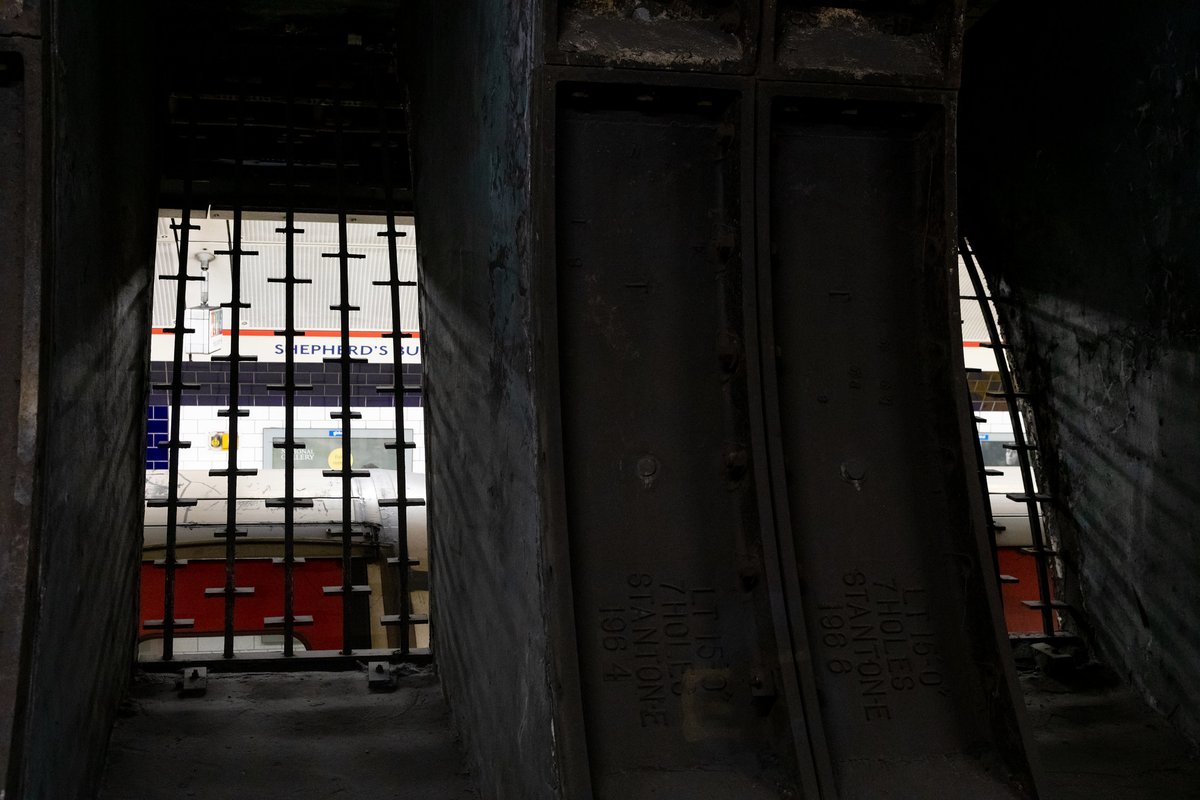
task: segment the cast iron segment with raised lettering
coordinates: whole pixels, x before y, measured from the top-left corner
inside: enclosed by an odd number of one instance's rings
[[[777,688],[776,654],[759,537],[743,355],[741,162],[739,94],[722,90],[588,84],[559,86],[556,153],[557,314],[566,512],[580,680],[593,797],[629,800],[664,797],[780,798],[795,787],[787,705]]]
[[[952,109],[940,95],[926,95],[922,104],[841,97],[806,86],[807,97],[767,96],[760,110],[760,213],[770,213],[758,252],[770,255],[770,269],[761,269],[762,352],[775,354],[768,422],[778,520],[789,520],[803,589],[798,601],[813,649],[813,671],[840,798],[856,800],[892,795],[910,797],[1033,798],[1037,794],[1022,737],[1021,701],[1005,640],[976,481],[965,465],[972,432],[961,397],[961,351],[952,321],[952,167],[946,143],[953,129]]]

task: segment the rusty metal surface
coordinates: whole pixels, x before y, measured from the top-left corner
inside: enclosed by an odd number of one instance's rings
[[[777,388],[777,409],[769,416],[778,519],[793,535],[803,591],[799,601],[813,649],[813,674],[841,798],[960,796],[978,798],[1035,796],[1014,707],[1019,702],[997,633],[995,592],[965,459],[969,442],[957,379],[962,366],[951,345],[949,300],[947,138],[952,122],[948,106],[888,101],[778,97],[761,109],[762,201],[771,207],[765,246],[771,265],[760,295],[772,318],[764,321],[764,352],[776,357],[765,369]]]
[[[688,72],[746,73],[752,71],[757,57],[761,15],[760,3],[755,0],[739,0],[718,4],[692,0],[663,3],[638,0],[560,0],[544,4],[546,38],[544,44],[547,59],[550,63],[595,66],[614,66],[676,70]]]
[[[962,17],[965,0],[932,0],[928,2],[844,2],[835,4],[805,0],[765,0],[763,69],[773,75],[814,82],[954,88],[958,85],[962,46]]]
[[[776,702],[773,635],[763,584],[742,353],[738,103],[729,91],[568,84],[560,92],[557,154],[558,317],[566,497],[579,669],[593,789],[597,797],[779,797],[791,781],[784,766],[790,757],[784,705]]]

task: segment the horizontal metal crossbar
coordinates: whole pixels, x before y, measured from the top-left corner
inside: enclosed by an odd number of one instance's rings
[[[1056,600],[1051,600],[1047,603],[1040,600],[1022,600],[1022,605],[1032,609],[1041,609],[1047,607],[1061,609],[1070,609],[1071,605],[1064,601]]]
[[[264,501],[264,506],[268,508],[285,508],[289,507],[296,508],[312,508],[314,504],[313,500],[309,498],[292,498],[290,501],[286,498],[269,498]]]
[[[340,595],[345,594],[345,587],[341,586],[323,586],[323,593],[327,595]],[[360,584],[349,587],[352,594],[370,594],[371,590],[370,586],[365,584]]]
[[[327,528],[325,531],[326,536],[332,538],[339,538],[343,536],[343,529]],[[353,529],[348,532],[349,537],[366,537],[370,535],[369,531],[358,529]]]
[[[173,628],[187,628],[194,627],[195,623],[195,618],[175,618],[173,624]],[[143,626],[147,629],[159,629],[164,627],[164,621],[161,619],[144,620]]]
[[[174,673],[189,667],[205,667],[211,672],[273,672],[289,670],[318,671],[341,671],[358,670],[365,660],[386,660],[393,664],[408,663],[422,665],[432,663],[432,654],[428,648],[411,648],[407,654],[401,654],[399,650],[383,649],[365,649],[346,654],[336,650],[302,651],[290,656],[272,653],[256,653],[227,659],[216,656],[210,659],[197,659],[143,662],[139,667],[148,672]]]
[[[214,532],[212,535],[215,538],[228,538],[231,534],[228,530]],[[244,537],[248,535],[247,530],[239,529],[234,529],[232,536],[236,538]]]
[[[380,507],[398,507],[401,503],[399,498],[385,498],[377,500]],[[426,505],[425,499],[414,499],[405,499],[404,505],[408,507],[422,507]]]
[[[1050,494],[1039,493],[1031,495],[1020,493],[1007,493],[1006,498],[1014,502],[1051,502],[1053,499]]]
[[[264,627],[282,627],[286,621],[284,616],[267,616],[263,620]],[[291,620],[293,625],[311,625],[314,621],[313,615],[292,615]]]

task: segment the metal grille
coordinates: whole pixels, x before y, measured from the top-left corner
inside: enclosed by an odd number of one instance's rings
[[[1026,436],[1020,403],[1030,403],[1035,394],[1028,390],[1019,390],[1008,360],[1010,346],[1003,340],[995,308],[996,298],[987,291],[973,253],[966,239],[959,238],[959,253],[972,293],[960,295],[960,299],[972,301],[979,308],[979,321],[986,336],[982,345],[993,351],[1001,389],[984,392],[985,398],[999,398],[1004,401],[1012,431],[1012,440],[1000,446],[1013,454],[1019,472],[1021,491],[1005,493],[1003,499],[1023,507],[1028,524],[1030,543],[1018,549],[1022,554],[1033,559],[1037,598],[1020,600],[1022,605],[1039,613],[1042,635],[1049,638],[1060,634],[1057,612],[1069,610],[1068,604],[1053,597],[1051,582],[1053,561],[1058,553],[1048,545],[1042,517],[1042,506],[1053,501],[1052,495],[1036,491],[1032,457],[1038,446]],[[1001,471],[986,465],[979,438],[977,436],[976,453],[995,566],[1001,588],[1021,582],[1018,577],[1002,573],[999,558],[998,536],[1006,530],[996,515],[988,488],[988,479],[1001,476]],[[985,418],[975,415],[974,420],[977,426],[986,422]]]
[[[430,651],[414,646],[414,627],[428,625],[428,614],[413,612],[412,569],[421,563],[409,555],[408,509],[425,505],[424,499],[408,497],[404,452],[416,446],[401,435],[385,443],[396,470],[394,497],[361,486],[374,473],[355,464],[361,413],[353,407],[357,366],[368,362],[351,343],[352,332],[367,330],[391,341],[390,383],[373,387],[380,396],[390,396],[399,434],[404,399],[421,393],[403,369],[401,339],[417,338],[415,250],[401,245],[412,226],[399,223],[408,158],[400,160],[401,186],[397,187],[396,153],[407,153],[402,121],[405,108],[382,60],[368,54],[366,70],[347,68],[344,57],[329,63],[334,79],[299,87],[289,52],[284,97],[251,96],[241,61],[233,90],[193,85],[172,94],[171,139],[183,147],[168,158],[164,200],[179,209],[160,229],[159,249],[172,248],[174,271],[160,269],[157,277],[174,292],[156,291],[156,325],[173,338],[169,380],[153,387],[169,394],[169,435],[155,446],[168,452],[164,491],[150,493],[147,509],[164,508],[163,557],[152,562],[163,574],[162,619],[145,619],[142,628],[161,635],[161,664],[177,664],[182,660],[246,664],[248,660],[345,662],[364,657],[422,660]],[[187,380],[186,337],[199,333],[188,284],[207,283],[208,267],[214,258],[228,259],[228,299],[212,319],[227,319],[228,353],[210,356],[225,365],[228,389],[218,416],[227,421],[227,463],[206,473],[223,481],[224,521],[214,529],[187,515],[202,503],[181,476],[181,451],[193,446],[181,429],[185,393],[199,391],[199,382]],[[261,485],[247,497],[243,482],[259,474],[240,460],[239,422],[251,414],[244,395],[254,377],[244,365],[259,359],[242,348],[246,325],[265,327],[283,342],[283,379],[264,388],[283,401],[283,435],[272,437],[271,447],[282,452],[283,496],[261,497]],[[314,389],[297,371],[296,341],[315,327],[338,338],[337,354],[324,356],[340,389],[329,427],[340,446],[321,474],[337,490],[312,492],[312,480],[298,480],[298,454],[307,447],[296,431],[313,425],[296,419],[300,398]],[[203,588],[203,596],[223,603],[221,659],[197,659],[176,651],[180,631],[196,631],[196,618],[177,615],[181,571],[212,565],[213,558],[181,558],[180,539],[198,545],[194,531],[207,529],[221,544],[222,582]],[[340,600],[340,645],[334,651],[296,647],[305,630],[321,622],[299,597],[313,601],[313,581],[321,580],[319,595]],[[305,573],[306,557],[297,550],[302,533],[308,542],[318,510],[338,513],[324,532],[323,551],[336,547],[336,568]],[[191,237],[212,219],[224,219],[228,246],[208,252],[194,269]],[[253,561],[279,571],[282,579],[250,586],[241,567]],[[395,508],[398,531],[390,547],[378,535],[382,509]],[[238,638],[253,634],[261,646],[275,635],[280,649],[245,654]],[[270,611],[249,628],[236,606],[251,600]],[[375,624],[393,629],[386,648],[371,646],[369,630]],[[271,532],[249,544],[247,516],[260,528],[271,514],[279,518],[265,522]],[[368,160],[378,186],[366,191],[356,182]],[[377,95],[373,107],[362,99],[363,74]],[[262,128],[271,129],[272,157],[262,156]],[[270,192],[264,192],[262,164],[274,164]],[[274,205],[257,202],[248,211],[246,198],[280,198]],[[350,224],[363,213],[375,215],[369,227]],[[316,210],[332,221],[305,222]],[[264,123],[263,105],[270,106],[270,123]],[[200,311],[210,310],[205,290]],[[174,314],[164,310],[169,295]]]

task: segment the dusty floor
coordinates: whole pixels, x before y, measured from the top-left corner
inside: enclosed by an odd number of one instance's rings
[[[397,690],[388,694],[368,691],[365,673],[218,674],[210,676],[206,696],[180,698],[174,689],[174,676],[144,676],[134,683],[129,715],[119,721],[114,731],[102,797],[106,800],[175,800],[197,796],[209,800],[305,800],[309,798],[390,798],[410,800],[476,800],[437,680],[429,672],[403,677]]]
[[[118,722],[113,737],[102,800],[173,800],[198,796],[210,800],[305,800],[309,798],[397,798],[418,800],[479,800],[470,783],[436,678],[428,672],[403,677],[395,693],[369,693],[363,672],[212,675],[204,697],[179,698],[171,676],[145,676],[134,684],[129,714]],[[1164,718],[1150,711],[1101,669],[1084,669],[1056,680],[1031,670],[1021,675],[1035,746],[1043,770],[1042,800],[1195,800],[1200,798],[1200,760]]]
[[[1093,665],[1057,680],[1033,671],[1020,675],[1042,774],[1041,800],[1197,800],[1200,796],[1200,758],[1163,717],[1151,711],[1101,668]]]

